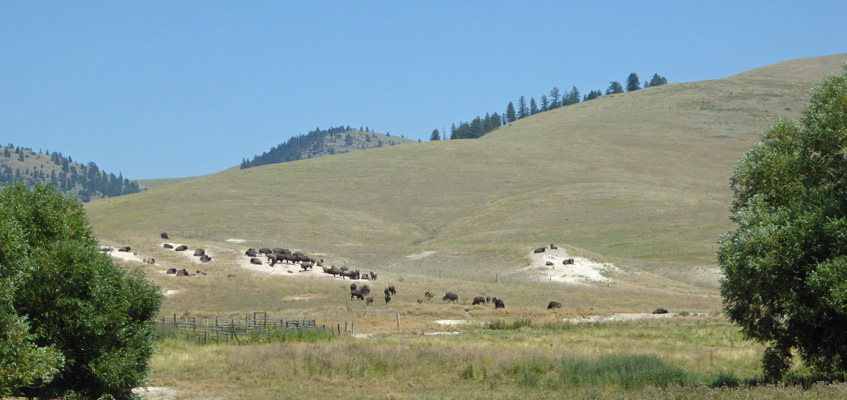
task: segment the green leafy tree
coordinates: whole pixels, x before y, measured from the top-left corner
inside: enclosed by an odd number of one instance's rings
[[[636,73],[632,73],[628,76],[627,81],[627,90],[628,92],[635,91],[640,89],[640,82],[639,78]]]
[[[145,279],[139,270],[129,271],[115,265],[109,257],[99,252],[96,240],[81,204],[73,198],[62,195],[49,185],[35,184],[31,190],[21,182],[9,186],[0,193],[0,286],[0,365],[0,393],[42,398],[97,398],[109,395],[116,398],[130,398],[131,389],[142,384],[148,368],[148,362],[154,350],[152,322],[162,300],[160,290]]]
[[[745,335],[768,345],[762,360],[765,376],[772,380],[779,380],[787,370],[794,352],[811,368],[822,373],[844,373],[847,369],[847,228],[847,91],[847,73],[826,78],[812,93],[811,102],[800,122],[781,120],[762,133],[762,142],[754,146],[738,163],[730,181],[734,194],[732,219],[739,226],[721,238],[718,259],[725,276],[721,284],[724,308],[730,319],[740,326]]]

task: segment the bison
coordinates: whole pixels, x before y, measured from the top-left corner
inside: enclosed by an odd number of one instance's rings
[[[385,303],[387,304],[391,301],[391,297],[388,295],[386,295],[385,298]]]
[[[257,258],[254,257],[250,259],[251,264],[258,265],[263,265],[261,260]]]
[[[552,266],[555,264],[551,261],[548,261],[544,264],[547,266]]]
[[[181,245],[177,247],[176,246],[175,251],[185,251],[189,248],[188,247],[187,245]]]
[[[119,247],[118,250],[120,252],[129,252],[131,251],[131,247],[129,246],[125,246],[123,247]]]
[[[177,272],[178,271],[174,268],[169,268],[166,272],[166,274],[176,274]]]
[[[367,285],[362,285],[361,289],[364,294],[367,295],[370,293],[370,287]]]
[[[167,232],[162,232],[160,235],[161,239],[169,240],[169,236]]]
[[[481,296],[476,296],[473,300],[473,301],[472,305],[485,304],[485,298]]]
[[[546,247],[542,247],[534,250],[534,253],[544,253],[546,251]]]
[[[311,262],[304,262],[302,263],[301,264],[301,268],[305,271],[310,270],[315,265]]]
[[[288,249],[280,248],[276,248],[272,249],[273,253],[288,255],[292,254],[291,253]]]
[[[667,314],[668,312],[668,310],[660,307],[653,311],[652,314]]]
[[[455,293],[451,292],[447,292],[443,298],[442,300],[448,300],[452,302],[458,302],[458,297]]]
[[[425,291],[425,296],[427,299],[431,299],[434,298],[434,294],[428,291],[426,293]]]
[[[182,276],[187,277],[189,276],[189,274],[186,269],[182,269],[176,272],[176,276],[178,277]]]
[[[256,249],[251,248],[246,251],[245,252],[244,254],[249,257],[258,257],[258,253]]]
[[[164,243],[163,246],[165,248],[169,249],[173,249],[174,247],[173,245],[168,243]]]
[[[205,250],[200,248],[196,249],[193,255],[198,257],[201,256],[205,255]]]
[[[557,249],[557,245],[556,247],[555,245],[551,243],[550,248],[552,250],[553,250]]]
[[[364,300],[364,294],[361,289],[357,289],[355,290],[351,290],[351,299],[352,301],[354,297],[359,299],[360,300]]]
[[[202,263],[206,263],[211,261],[212,260],[210,256],[203,254],[205,255],[200,256],[200,260]]]
[[[505,305],[503,300],[502,299],[494,298],[493,300],[495,304],[495,309],[505,308]]]
[[[366,302],[366,306],[371,305],[373,304],[374,300],[374,298],[372,297],[367,297]]]
[[[392,295],[396,295],[396,291],[394,286],[389,284],[388,289]]]
[[[559,302],[554,301],[550,301],[547,307],[547,309],[558,309],[562,308],[562,304]]]
[[[377,274],[372,271],[370,273],[370,280],[377,280]]]

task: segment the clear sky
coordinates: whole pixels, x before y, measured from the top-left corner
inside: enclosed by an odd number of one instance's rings
[[[657,72],[672,83],[722,78],[781,61],[847,52],[847,1],[834,1],[431,1],[26,1],[0,0],[0,143],[61,152],[79,162],[95,161],[101,169],[132,179],[196,176],[221,171],[287,140],[291,136],[344,124],[426,141],[432,131],[491,112],[503,113],[508,103],[524,96],[538,99],[552,89],[606,90],[612,80],[624,83],[633,71],[644,81]]]

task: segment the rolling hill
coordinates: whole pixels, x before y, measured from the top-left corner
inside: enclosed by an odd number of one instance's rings
[[[808,91],[829,73],[841,73],[847,54],[783,62],[718,80],[672,84],[611,96],[539,114],[506,125],[480,139],[414,143],[219,173],[152,189],[141,193],[91,202],[85,207],[99,236],[116,241],[150,240],[163,230],[218,243],[236,237],[246,244],[298,248],[364,268],[375,265],[390,271],[434,276],[446,269],[459,278],[483,271],[502,271],[524,265],[532,248],[555,243],[579,254],[699,285],[701,272],[714,267],[714,254],[720,234],[732,228],[727,214],[731,198],[728,179],[735,164],[763,130],[781,116],[799,118],[808,98]],[[434,250],[437,255],[420,259],[406,256]]]

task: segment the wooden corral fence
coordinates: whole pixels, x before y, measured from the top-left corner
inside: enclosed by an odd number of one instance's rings
[[[196,340],[200,343],[214,342],[219,343],[239,342],[251,336],[259,335],[267,338],[275,333],[308,329],[316,329],[329,330],[334,335],[348,334],[347,323],[345,322],[343,332],[340,324],[336,327],[318,326],[315,320],[289,320],[268,318],[267,312],[254,312],[252,316],[248,315],[244,319],[232,317],[224,318],[219,317],[202,319],[191,317],[173,315],[169,317],[161,316],[155,320],[156,326],[165,331],[170,330],[174,332],[177,338],[184,338],[189,341]],[[352,324],[350,332],[352,333]]]

